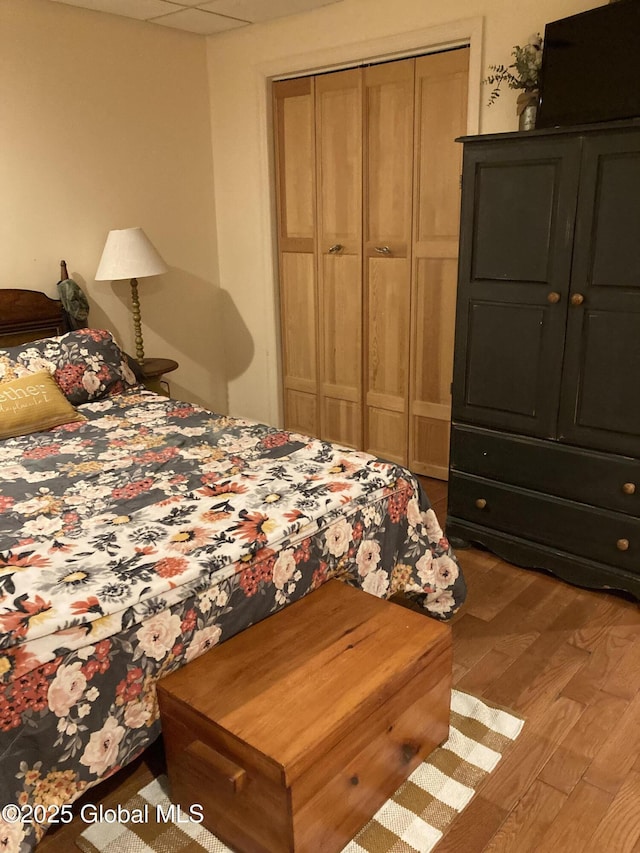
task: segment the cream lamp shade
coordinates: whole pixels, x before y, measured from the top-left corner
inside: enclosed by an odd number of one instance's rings
[[[95,278],[98,281],[140,278],[162,274],[169,269],[141,227],[113,230],[109,232]]]
[[[96,281],[120,280],[129,278],[131,282],[132,311],[134,322],[136,350],[136,359],[142,366],[144,362],[144,350],[141,326],[141,315],[137,284],[137,279],[161,274],[169,271],[167,266],[141,227],[113,230],[109,232],[95,277]]]

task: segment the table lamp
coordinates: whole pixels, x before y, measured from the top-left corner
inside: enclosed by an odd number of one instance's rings
[[[141,366],[144,362],[144,349],[141,325],[140,303],[138,294],[137,279],[161,274],[167,272],[168,268],[141,227],[113,230],[109,232],[95,278],[96,281],[119,280],[130,278],[132,311],[134,324],[136,351],[136,359]]]

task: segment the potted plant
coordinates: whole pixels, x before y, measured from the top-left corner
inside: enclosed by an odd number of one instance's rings
[[[508,66],[500,65],[489,65],[490,73],[483,82],[493,87],[489,97],[488,105],[493,104],[500,95],[502,83],[506,83],[510,88],[523,90],[517,98],[517,110],[520,130],[532,129],[535,125],[535,114],[537,107],[539,76],[542,59],[542,39],[539,33],[529,36],[528,42],[523,46],[516,45],[512,51],[514,62]]]

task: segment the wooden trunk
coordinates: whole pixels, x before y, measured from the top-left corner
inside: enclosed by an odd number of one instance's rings
[[[308,853],[340,851],[415,768],[448,734],[452,667],[450,627],[417,613],[332,580],[323,587],[286,609],[242,633],[158,683],[158,692],[172,798],[186,810],[195,803],[203,804],[207,828],[236,850]]]

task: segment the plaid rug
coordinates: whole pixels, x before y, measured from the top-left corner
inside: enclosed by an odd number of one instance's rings
[[[448,826],[470,801],[480,783],[497,765],[505,749],[520,733],[524,720],[470,695],[454,690],[452,694],[449,739],[423,762],[344,849],[343,853],[429,853],[442,837]],[[148,814],[149,818],[139,823],[96,822],[91,824],[76,840],[77,846],[86,853],[228,853],[230,849],[199,824],[188,822],[178,824],[156,822],[157,806],[165,816],[170,806],[167,778],[162,775],[144,787],[122,807],[128,811],[139,810],[138,818]]]

